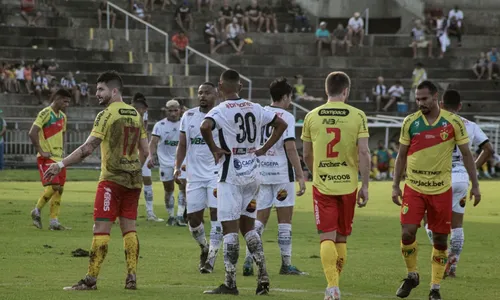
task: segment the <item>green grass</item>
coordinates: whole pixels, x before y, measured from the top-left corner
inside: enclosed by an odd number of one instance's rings
[[[113,228],[109,250],[99,278],[98,292],[64,292],[61,287],[73,284],[85,275],[88,258],[72,258],[71,251],[77,248],[89,249],[92,236],[92,217],[97,171],[87,170],[69,170],[63,201],[60,219],[62,223],[73,228],[71,231],[55,232],[48,231],[48,205],[43,212],[44,230],[38,230],[31,225],[30,212],[42,190],[39,182],[26,182],[39,179],[37,170],[0,172],[0,299],[103,299],[234,299],[230,297],[202,295],[204,288],[218,286],[224,278],[222,255],[218,258],[214,274],[202,275],[197,272],[199,250],[186,228],[167,227],[162,223],[145,222],[143,200],[139,208],[138,229],[141,247],[138,275],[139,291],[124,291],[125,267],[121,236],[118,227]],[[400,281],[406,274],[399,247],[399,208],[392,204],[390,197],[391,190],[389,182],[373,182],[370,188],[370,201],[367,207],[356,211],[353,234],[348,243],[348,261],[341,278],[342,299],[393,299]],[[483,182],[481,186],[484,201],[477,207],[468,206],[465,223],[466,242],[457,273],[458,278],[445,280],[442,285],[443,299],[497,299],[500,260],[498,254],[500,234],[499,205],[494,193],[496,182]],[[298,200],[293,225],[293,263],[308,273],[307,277],[279,277],[280,258],[276,238],[277,232],[276,217],[272,217],[263,237],[272,289],[271,299],[321,299],[326,284],[319,259],[319,245],[312,210],[310,185],[308,192]],[[408,299],[427,299],[430,276],[430,245],[422,229],[418,234],[421,284]],[[241,238],[240,260],[238,267],[238,285],[242,299],[254,298],[255,279],[240,276],[244,252],[244,242]],[[162,202],[163,195],[160,182],[154,182],[156,213],[163,218],[166,214]]]

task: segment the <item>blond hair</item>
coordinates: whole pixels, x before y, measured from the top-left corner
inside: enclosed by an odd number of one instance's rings
[[[167,101],[166,106],[168,108],[180,108],[180,105],[178,101],[174,99]]]

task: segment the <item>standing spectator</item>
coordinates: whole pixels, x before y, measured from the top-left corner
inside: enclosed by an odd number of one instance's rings
[[[184,33],[186,33],[190,30],[192,29],[193,23],[193,19],[191,11],[191,9],[188,4],[188,1],[184,0],[181,5],[177,9],[175,13],[175,19],[177,24]]]
[[[4,139],[6,131],[7,124],[5,120],[2,117],[3,110],[0,110],[0,170],[3,170],[4,168],[4,145],[5,141]]]
[[[449,14],[448,15],[448,19],[451,20],[454,16],[457,21],[458,28],[462,28],[464,16],[463,12],[459,9],[458,5],[455,5],[454,9],[450,10]]]
[[[67,75],[61,78],[60,86],[70,91],[71,92],[76,105],[76,106],[80,106],[80,92],[77,85],[73,75],[72,72],[68,72]]]
[[[205,26],[204,35],[205,43],[209,44],[210,46],[210,53],[213,54],[221,47],[227,44],[226,43],[226,42],[221,40],[219,32],[216,27],[215,25],[210,22],[208,22]]]
[[[417,48],[428,48],[428,54],[429,58],[432,58],[432,40],[428,39],[427,41],[425,33],[425,28],[422,23],[421,20],[416,20],[415,23],[415,27],[413,28],[411,33],[412,41],[410,45],[413,49],[413,58],[416,59],[417,57]]]
[[[232,46],[238,55],[240,55],[243,53],[242,50],[245,43],[244,41],[243,34],[244,32],[240,24],[238,24],[238,18],[234,16],[233,21],[233,22],[227,25],[226,29],[227,39],[227,43]]]
[[[377,85],[372,88],[372,94],[375,99],[376,103],[376,111],[379,113],[382,100],[388,100],[389,96],[388,91],[384,83],[384,78],[380,75],[377,79]]]
[[[424,68],[422,63],[418,62],[417,64],[416,62],[415,68],[412,73],[412,85],[410,93],[410,101],[415,102],[415,91],[418,85],[422,82],[426,80],[427,80],[427,74],[425,69]]]
[[[353,16],[349,19],[348,24],[348,33],[349,39],[352,45],[354,44],[353,39],[354,36],[359,36],[359,46],[363,48],[363,42],[365,33],[364,30],[364,22],[362,18],[361,19],[360,14],[359,12],[355,12]]]
[[[488,61],[484,52],[481,52],[479,58],[476,62],[473,67],[473,71],[477,78],[477,80],[480,80],[484,74],[488,65]]]
[[[330,36],[330,32],[326,29],[327,23],[323,21],[320,24],[319,28],[317,29],[315,34],[317,47],[317,56],[321,56],[321,52],[322,50],[324,45],[327,45],[331,50],[333,56],[334,51],[332,41]]]
[[[246,32],[250,32],[250,21],[253,23],[257,24],[257,27],[256,31],[260,33],[262,26],[264,22],[264,18],[262,15],[262,11],[256,0],[252,0],[250,5],[246,8],[245,16],[243,20]]]
[[[202,12],[201,11],[202,4],[205,4],[209,9],[209,11],[213,11],[213,0],[197,0],[197,2],[198,12]]]
[[[45,73],[45,69],[41,69],[38,74],[34,81],[35,89],[35,94],[39,102],[39,104],[42,104],[42,96],[46,96],[50,95],[49,81]]]
[[[173,56],[177,59],[178,59],[181,64],[184,64],[184,60],[181,59],[180,54],[181,52],[184,53],[189,43],[189,39],[188,38],[183,31],[180,31],[172,37],[172,48],[171,52]]]
[[[245,16],[245,11],[244,11],[239,3],[237,3],[234,8],[233,12],[233,16],[237,18],[238,20],[238,24],[243,25],[243,20]]]
[[[498,49],[494,47],[487,53],[488,65],[488,80],[491,80],[492,78],[493,72],[498,72],[500,71],[499,66],[499,55],[497,50]]]
[[[90,88],[86,79],[85,78],[81,80],[81,82],[78,86],[78,87],[80,94],[83,99],[83,100],[87,107],[88,106],[90,105]]]
[[[265,19],[266,27],[266,33],[271,33],[271,23],[274,29],[274,33],[278,33],[277,17],[272,5],[272,2],[268,2],[268,4],[264,7],[263,12],[263,18]]]
[[[145,6],[141,1],[135,0],[133,6],[133,11],[136,17],[137,17],[147,22],[151,22],[151,15],[145,13]]]
[[[30,95],[33,94],[33,84],[32,67],[33,69],[32,64],[28,64],[24,69],[25,86],[26,86],[27,91]]]
[[[439,45],[441,50],[439,58],[443,58],[447,48],[450,44],[450,42],[448,34],[448,23],[445,17],[441,16],[436,19],[436,34],[438,45]]]
[[[396,102],[400,102],[404,100],[402,98],[405,92],[403,85],[402,87],[402,82],[398,79],[393,86],[391,86],[388,92],[390,98],[388,102],[383,109],[383,111],[387,112],[390,107]]]
[[[340,22],[337,27],[333,32],[332,37],[332,55],[335,55],[336,50],[336,46],[338,45],[342,47],[345,47],[347,55],[348,54],[350,53],[350,47],[352,46],[348,38],[348,30],[344,28],[344,27]]]
[[[10,92],[15,92],[16,90],[16,83],[15,68],[13,65],[7,64],[4,69],[6,84],[7,90]]]
[[[18,64],[16,67],[14,72],[15,72],[16,79],[15,84],[15,89],[16,93],[20,93],[21,92],[21,88],[26,86],[26,83],[24,75],[24,68],[23,64]]]
[[[462,30],[458,20],[457,20],[455,16],[454,16],[449,19],[448,18],[447,31],[449,37],[453,36],[458,38],[458,47],[460,47],[463,45],[461,44],[462,38]]]
[[[293,19],[293,23],[292,27],[294,32],[297,32],[300,27],[301,31],[305,33],[306,29],[310,31],[311,30],[308,19],[301,7],[296,1],[297,0],[291,0],[289,5],[287,9],[289,14],[292,15]]]
[[[103,16],[107,18],[107,1],[101,1],[99,7],[97,11],[98,16],[98,20],[99,28],[102,28],[102,18]],[[115,26],[116,18],[116,14],[110,7],[111,27],[114,28]]]
[[[28,26],[37,26],[36,22],[37,22],[40,17],[42,16],[41,12],[36,10],[36,1],[34,0],[21,0],[21,15],[26,21]]]
[[[219,12],[219,16],[218,20],[221,30],[221,32],[225,32],[226,23],[227,24],[228,24],[232,21],[233,15],[233,10],[230,5],[229,6],[228,0],[224,0],[223,4]]]

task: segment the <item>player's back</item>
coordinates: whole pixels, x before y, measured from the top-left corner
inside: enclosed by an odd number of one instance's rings
[[[128,188],[142,188],[142,183],[141,166],[138,149],[140,139],[147,137],[140,115],[133,107],[123,102],[114,102],[97,115],[92,135],[102,139],[101,146],[101,172],[100,181],[111,181]]]
[[[304,122],[303,139],[307,141],[311,141],[313,145],[314,163],[313,176],[314,185],[321,193],[329,195],[342,195],[349,194],[356,190],[358,182],[358,150],[357,143],[359,138],[368,137],[368,131],[366,117],[363,111],[342,102],[327,102],[327,103],[315,109],[307,114]]]

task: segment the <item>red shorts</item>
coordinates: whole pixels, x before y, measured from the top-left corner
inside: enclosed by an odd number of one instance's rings
[[[39,157],[37,159],[37,164],[40,175],[40,178],[43,186],[53,185],[57,185],[64,186],[66,179],[66,168],[63,168],[58,175],[57,175],[50,181],[45,181],[43,176],[46,170],[49,168],[50,164],[57,163],[49,158]]]
[[[128,219],[136,220],[138,205],[141,189],[130,189],[110,181],[102,181],[98,184],[94,206],[94,221],[109,221],[114,222],[117,217],[124,217]]]
[[[313,191],[314,211],[318,233],[324,233],[336,231],[341,235],[348,236],[351,234],[355,208],[357,200],[357,190],[350,194],[334,196],[332,195],[323,195],[317,188],[313,186]]]
[[[389,164],[387,163],[378,163],[377,168],[380,172],[387,172],[389,169]]]
[[[425,213],[427,212],[427,218],[428,228],[435,233],[445,234],[449,234],[450,230],[452,215],[452,200],[453,194],[451,188],[447,191],[441,194],[433,195],[425,195],[414,190],[407,185],[405,185],[403,196],[403,200],[400,217],[401,221],[401,224],[411,224],[420,225]]]

